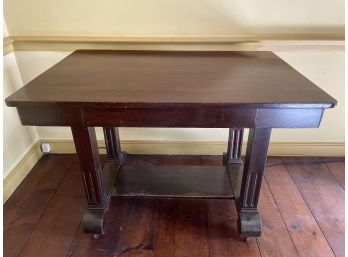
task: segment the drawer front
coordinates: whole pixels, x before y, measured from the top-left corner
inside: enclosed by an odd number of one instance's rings
[[[256,109],[248,109],[228,108],[223,107],[219,108],[169,108],[171,109],[161,108],[154,109],[150,108],[114,109],[101,110],[89,108],[84,110],[84,118],[87,126],[104,126],[127,127],[187,127],[218,128],[241,127],[253,127],[256,113]]]

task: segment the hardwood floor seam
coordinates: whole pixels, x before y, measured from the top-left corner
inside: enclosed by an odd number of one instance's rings
[[[38,220],[30,233],[27,238],[25,242],[22,246],[20,251],[17,256],[21,256],[21,254],[26,245],[32,234],[35,230],[37,226],[40,222],[41,218],[43,217],[47,210],[50,205],[51,202],[54,198],[59,190],[59,189],[63,183],[67,175],[69,170],[72,168],[73,164],[73,160],[71,160],[71,164],[69,166],[66,170],[62,180],[61,181],[58,187],[54,190],[54,194],[52,195],[47,203],[47,204],[44,209],[44,210],[41,214]]]
[[[282,211],[281,210],[278,205],[273,193],[265,176],[264,177],[265,183],[269,189],[269,190],[271,194],[275,204],[278,210],[283,222],[290,237],[295,250],[296,250],[297,256],[300,257],[300,255],[296,246],[293,239],[286,222],[285,222]],[[281,164],[276,164],[279,165],[283,165]]]
[[[124,225],[126,220],[126,215],[129,209],[129,201],[127,199],[126,203],[126,206],[123,212],[121,224],[120,222],[120,227],[121,233],[120,231],[119,238],[120,238],[122,233],[124,229]],[[117,252],[115,251],[117,251],[116,246],[117,246],[117,242],[115,242],[114,253],[113,251],[113,256],[117,256]]]
[[[30,238],[32,234],[35,230],[41,219],[44,215],[46,211],[52,200],[56,194],[58,190],[59,186],[58,188],[54,190],[54,194],[52,195],[47,203],[47,204],[44,209],[44,210],[41,214],[38,220],[30,233],[25,241],[25,242],[22,246],[20,251],[17,256],[19,257],[21,254],[23,250],[27,243],[27,242]]]
[[[205,201],[205,209],[206,217],[207,217],[205,221],[205,227],[206,225],[209,240],[210,256],[211,257],[213,257],[213,249],[212,245],[211,236],[209,228],[208,213],[208,208],[207,204],[208,205],[207,201]],[[200,162],[202,162],[202,158],[200,156]]]
[[[256,239],[256,242],[260,256],[263,257],[264,257],[262,254],[262,250],[261,252],[259,241],[257,237]]]
[[[74,162],[72,159],[71,162],[69,166],[66,170],[62,180],[61,181],[58,187],[54,190],[54,194],[50,197],[50,199],[47,204],[44,210],[41,214],[40,217],[34,227],[27,239],[25,243],[23,245],[20,252],[19,251],[18,257],[21,256],[23,250],[27,244],[28,241],[32,235],[35,230],[36,230],[37,226],[40,222],[42,218],[46,212],[52,201],[55,197],[56,197],[57,193],[61,187],[65,180],[68,174],[68,171],[71,170],[74,164]]]
[[[79,223],[79,225],[78,225],[74,234],[74,236],[73,236],[68,249],[67,252],[66,257],[72,257],[74,253],[74,249],[71,253],[70,251],[73,246],[74,239],[78,231],[80,226],[81,226],[82,222],[82,218],[81,221]]]
[[[333,255],[336,256],[336,255],[332,246],[327,238],[327,237],[322,228],[320,223],[318,221],[315,214],[314,216],[314,214],[312,209],[308,203],[305,197],[304,197],[302,192],[291,173],[287,165],[286,164],[284,165],[289,175],[294,183],[302,198],[306,205],[312,216],[316,222],[327,243],[331,250]]]
[[[333,176],[341,188],[345,191],[345,188],[343,187],[338,179],[333,173],[330,167],[328,166],[326,162],[324,164],[330,172],[332,174],[333,174]],[[339,163],[341,162],[336,162]]]

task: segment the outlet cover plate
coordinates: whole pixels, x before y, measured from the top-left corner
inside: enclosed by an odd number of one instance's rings
[[[50,153],[51,150],[50,145],[51,144],[46,143],[42,143],[41,145],[41,149],[43,153]]]

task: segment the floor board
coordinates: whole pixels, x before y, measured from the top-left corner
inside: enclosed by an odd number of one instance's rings
[[[154,251],[155,233],[157,218],[157,204],[156,200],[150,199],[128,199],[128,206],[124,221],[122,226],[122,230],[116,244],[115,255],[124,257],[129,256],[153,256]]]
[[[260,194],[259,203],[259,208],[262,221],[262,236],[257,239],[260,250],[262,257],[294,257],[298,256],[298,254],[282,216],[274,199],[271,191],[267,182],[263,180]]]
[[[205,257],[212,256],[211,249],[209,234],[207,223],[206,200],[196,199],[178,199],[178,209],[175,216],[174,236],[175,250],[174,257],[189,257],[196,256]]]
[[[309,163],[302,159],[296,158],[296,163],[286,164],[291,176],[296,184],[313,215],[320,227],[336,256],[340,257],[344,257],[344,190],[325,164],[319,163]],[[313,158],[311,162],[315,162],[319,158]]]
[[[345,189],[345,165],[343,161],[335,160],[332,158],[322,158],[325,163],[325,164],[333,175],[334,175],[336,179],[343,189]]]
[[[249,242],[245,242],[238,236],[237,223],[237,219],[238,217],[236,209],[233,202],[226,200],[215,199],[207,202],[207,210],[208,214],[207,218],[208,224],[209,234],[211,242],[211,248],[212,256],[220,257],[239,256],[261,256],[259,250],[257,243],[255,238],[251,238]]]
[[[99,257],[103,257],[114,256],[116,249],[116,245],[121,233],[126,215],[128,204],[128,200],[119,198],[113,200],[110,204],[106,222],[106,233],[99,238],[95,240],[90,234],[82,232],[84,231],[81,223],[78,229],[69,248],[67,256],[72,257],[84,257],[88,256]]]
[[[329,256],[334,256],[330,246],[306,203],[284,164],[280,164],[268,167],[265,173],[265,178],[268,184],[285,223],[298,253],[300,257]],[[276,158],[272,159],[279,159],[279,161],[271,161],[273,162],[280,163],[282,159]]]
[[[178,203],[177,199],[160,199],[157,201],[158,205],[157,228],[155,238],[155,248],[154,257],[162,257],[164,256],[169,257],[175,257],[175,244],[174,239],[175,223],[175,219],[177,211],[177,203]]]
[[[80,169],[76,161],[68,172],[63,182],[58,189],[57,193],[53,197],[44,213],[23,248],[19,256],[34,257],[55,257],[66,256],[70,245],[77,230],[82,217],[84,206],[87,204],[83,192],[83,187],[82,180],[74,175]]]
[[[4,239],[3,243],[4,253],[5,256],[18,256],[26,242],[35,228],[40,219],[43,217],[48,205],[55,194],[58,188],[61,184],[67,172],[70,168],[74,160],[74,156],[64,155],[43,156],[40,161],[36,164],[32,170],[4,205]],[[56,166],[58,163],[61,165]]]
[[[4,206],[4,257],[24,256],[75,257],[143,256],[170,257],[185,257],[270,256],[321,256],[344,256],[344,158],[269,158],[260,195],[259,207],[263,225],[262,236],[257,239],[253,238],[248,242],[241,241],[237,233],[237,214],[233,201],[224,199],[207,200],[201,199],[152,199],[112,198],[107,216],[106,233],[95,240],[90,234],[83,233],[81,221],[85,205],[85,199],[78,162],[76,155],[49,155],[41,159],[10,198]],[[128,155],[127,165],[200,165],[213,166],[222,164],[222,156],[190,156]]]

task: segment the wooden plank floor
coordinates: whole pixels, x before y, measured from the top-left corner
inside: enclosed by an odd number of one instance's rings
[[[93,240],[92,235],[83,233],[81,223],[85,202],[84,194],[77,157],[73,155],[47,155],[40,160],[4,206],[4,257],[41,257],[85,256],[101,257],[116,256],[198,257],[263,256],[286,257],[299,256],[303,257],[316,256],[344,256],[344,158],[288,158],[272,157],[268,159],[260,196],[260,210],[263,223],[262,237],[245,242],[240,241],[237,231],[237,214],[233,201],[229,200],[175,199],[141,199],[113,198],[109,209],[105,235]],[[128,155],[127,164],[145,165],[221,165],[222,156],[166,156]]]

